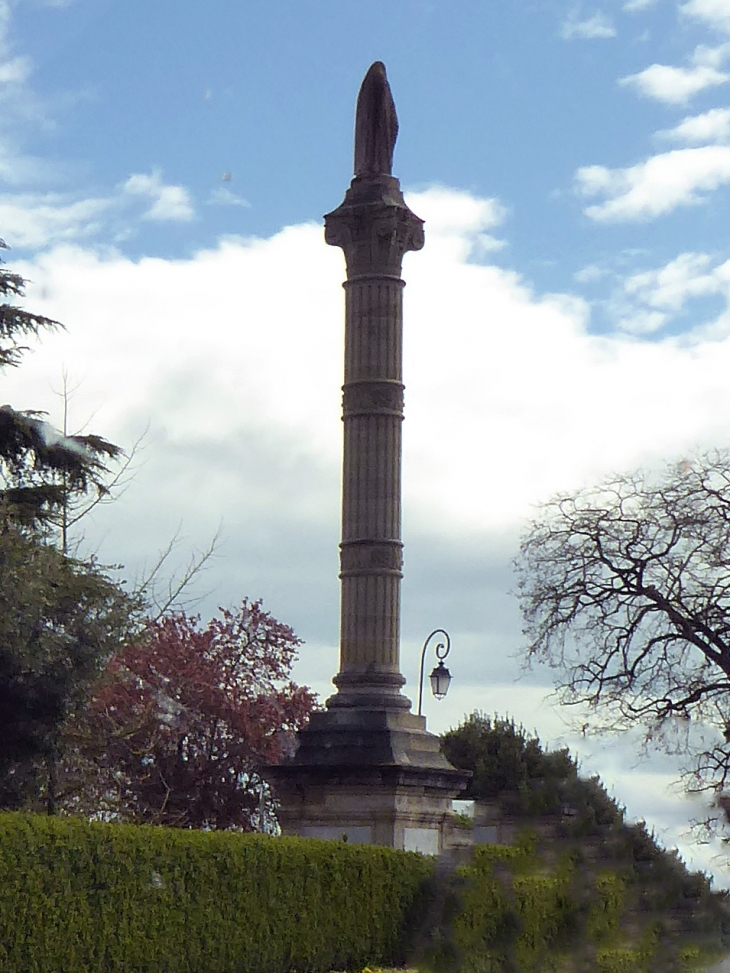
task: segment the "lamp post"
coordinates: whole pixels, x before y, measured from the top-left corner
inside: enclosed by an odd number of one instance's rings
[[[419,683],[418,716],[422,716],[422,705],[424,670],[426,651],[431,641],[435,636],[440,635],[444,636],[445,642],[438,642],[435,647],[435,653],[439,664],[432,671],[429,677],[433,694],[438,701],[446,696],[451,680],[451,675],[448,669],[444,665],[443,661],[448,655],[450,651],[450,637],[444,629],[436,629],[429,634],[424,643],[421,656]]]

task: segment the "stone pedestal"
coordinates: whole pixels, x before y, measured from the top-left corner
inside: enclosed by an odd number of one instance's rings
[[[281,804],[279,817],[283,833],[372,844],[436,855],[444,849],[452,798],[462,790],[469,776],[452,768],[440,752],[438,738],[426,731],[425,719],[402,711],[341,708],[313,714],[309,726],[298,734],[298,749],[292,761],[273,770],[275,788]]]

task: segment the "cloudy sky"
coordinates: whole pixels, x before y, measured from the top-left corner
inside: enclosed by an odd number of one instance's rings
[[[645,817],[665,843],[730,883],[710,848],[693,848],[682,835],[696,809],[669,788],[678,764],[658,755],[640,763],[633,741],[573,740],[549,700],[550,675],[539,671],[520,678],[521,635],[511,566],[520,533],[540,500],[616,471],[673,459],[704,445],[726,444],[730,425],[730,0],[449,0],[272,0],[268,3],[174,0],[0,0],[0,233],[10,246],[7,263],[30,279],[28,307],[63,321],[68,330],[43,340],[15,373],[3,375],[3,399],[17,408],[44,408],[59,424],[64,371],[71,389],[70,428],[99,432],[128,449],[145,434],[126,493],[85,525],[86,546],[138,578],[173,537],[180,539],[168,566],[179,569],[218,532],[217,553],[196,589],[204,616],[245,596],[259,598],[305,640],[296,676],[326,696],[337,667],[342,255],[323,243],[321,216],[338,205],[351,177],[354,108],[359,82],[373,59],[386,62],[401,122],[395,165],[413,210],[426,220],[426,248],[406,257],[404,520],[405,555],[402,667],[414,697],[420,644],[435,626],[451,632],[454,684],[446,702],[426,701],[430,728],[440,732],[474,709],[512,715],[552,745],[572,744],[586,772],[599,772],[633,817]]]

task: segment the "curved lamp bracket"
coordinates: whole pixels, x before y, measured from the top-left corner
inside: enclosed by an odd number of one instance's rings
[[[446,695],[451,679],[450,671],[444,666],[443,661],[448,655],[451,647],[450,636],[445,630],[439,628],[432,631],[425,640],[421,655],[419,683],[418,716],[422,716],[423,685],[425,658],[428,647],[432,640],[437,636],[443,636],[444,641],[438,642],[435,647],[435,652],[438,663],[430,675],[430,680],[434,696],[438,699],[442,699]]]

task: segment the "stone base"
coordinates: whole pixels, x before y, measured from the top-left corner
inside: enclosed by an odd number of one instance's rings
[[[298,734],[298,752],[286,763],[266,770],[280,803],[279,818],[284,834],[368,843],[436,855],[444,849],[452,800],[466,787],[471,774],[454,769],[440,752],[439,738],[426,731],[426,719],[402,711],[350,709],[342,707],[313,714],[309,726]]]

